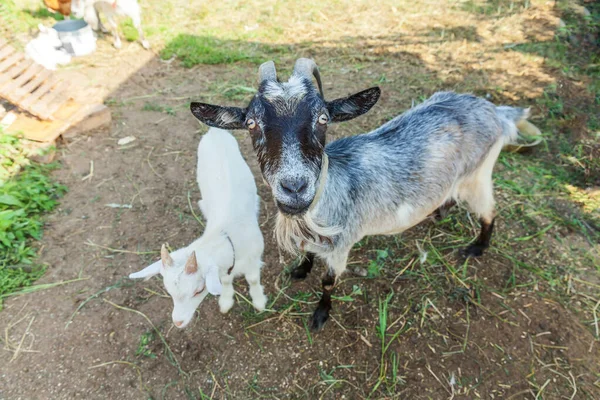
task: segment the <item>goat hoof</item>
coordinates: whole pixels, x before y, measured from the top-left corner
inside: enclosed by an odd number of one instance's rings
[[[312,331],[320,331],[329,317],[329,312],[326,310],[321,308],[317,308],[313,314],[310,327]]]
[[[114,42],[113,45],[116,49],[120,49],[122,48],[122,44],[119,40],[118,42]]]
[[[261,312],[265,309],[267,301],[267,298],[264,294],[263,296],[256,299],[253,299],[253,305],[255,309],[259,312]]]
[[[147,40],[143,40],[141,43],[144,49],[148,50],[150,49],[150,45],[148,41]]]
[[[297,280],[303,280],[307,278],[308,273],[303,267],[302,269],[302,265],[299,265],[291,270],[290,275],[292,279]]]
[[[233,297],[232,299],[223,299],[223,297],[220,297],[219,302],[219,308],[221,313],[224,314],[228,313],[228,312],[232,307],[234,303]]]
[[[305,258],[291,270],[290,274],[292,279],[297,280],[303,280],[307,278],[308,273],[312,270],[313,264],[313,260]]]
[[[476,244],[472,244],[463,250],[463,255],[468,258],[469,257],[478,257],[482,256],[486,247]]]

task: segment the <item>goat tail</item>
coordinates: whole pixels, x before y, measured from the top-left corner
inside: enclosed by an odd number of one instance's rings
[[[501,138],[504,145],[516,143],[518,136],[518,126],[523,124],[523,122],[528,118],[530,110],[529,108],[524,109],[524,108],[504,106],[496,106],[496,112],[502,125],[502,133]]]
[[[499,106],[495,108],[502,125],[502,134],[501,139],[505,150],[512,152],[519,152],[528,147],[534,147],[542,141],[542,134],[539,128],[527,120],[530,114],[530,108],[523,108],[503,106]],[[528,143],[519,143],[518,138],[520,133],[533,140]]]
[[[530,108],[524,108],[504,106],[497,106],[496,111],[502,124],[502,128],[503,132],[502,137],[504,145],[516,144],[519,132],[532,137],[541,137],[541,131],[537,127],[527,120],[530,114]]]

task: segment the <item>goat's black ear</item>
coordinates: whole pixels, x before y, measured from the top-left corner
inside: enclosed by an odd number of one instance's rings
[[[246,109],[235,107],[229,107],[219,106],[196,102],[192,102],[190,108],[193,115],[199,120],[209,126],[218,128],[231,130],[236,129],[246,129],[245,123]]]
[[[327,103],[327,107],[330,115],[331,122],[340,122],[350,120],[359,116],[369,111],[378,100],[380,96],[381,92],[379,87],[373,87],[344,98],[334,100]]]

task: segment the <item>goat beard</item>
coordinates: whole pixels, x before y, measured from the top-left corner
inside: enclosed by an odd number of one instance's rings
[[[314,217],[310,211],[299,217],[286,217],[283,213],[278,212],[276,221],[275,234],[279,247],[292,254],[296,255],[308,245],[324,248],[330,248],[334,246],[333,237],[341,232],[341,228],[337,227],[329,227],[322,221]]]

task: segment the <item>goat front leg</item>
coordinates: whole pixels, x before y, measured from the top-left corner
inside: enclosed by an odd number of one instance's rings
[[[338,277],[345,271],[349,249],[341,253],[337,252],[333,255],[326,258],[328,268],[326,273],[322,280],[322,295],[317,308],[313,314],[311,324],[311,329],[315,331],[320,331],[327,320],[328,320],[330,312],[332,308],[331,296]]]
[[[226,275],[221,277],[221,281],[222,289],[221,294],[218,301],[220,312],[224,314],[230,310],[234,303],[234,299],[233,276],[231,275]]]
[[[307,252],[303,257],[298,265],[293,268],[290,274],[292,278],[298,280],[302,280],[306,278],[313,268],[315,255],[314,253]]]
[[[248,283],[249,287],[249,293],[252,300],[252,303],[256,310],[260,312],[264,310],[267,302],[267,298],[264,293],[262,285],[260,283],[260,268],[263,263],[259,260],[255,265],[251,266],[251,272],[245,274],[245,278]]]

